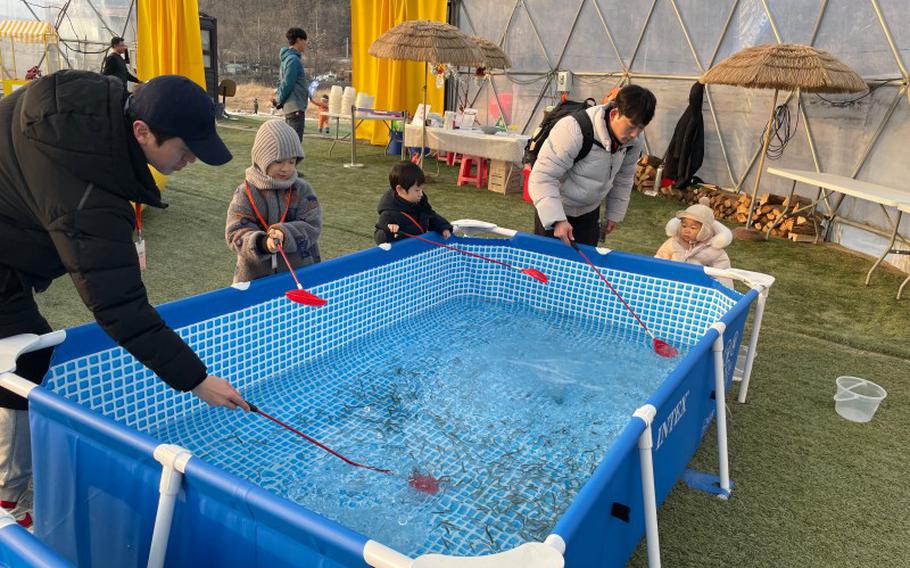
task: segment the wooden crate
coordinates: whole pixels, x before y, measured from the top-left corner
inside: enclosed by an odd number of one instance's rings
[[[502,194],[520,193],[522,188],[521,165],[499,160],[491,160],[488,175],[488,190]]]

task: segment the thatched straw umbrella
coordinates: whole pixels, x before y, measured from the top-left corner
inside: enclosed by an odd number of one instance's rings
[[[427,69],[429,63],[445,63],[455,65],[478,66],[483,64],[483,56],[476,44],[465,34],[455,27],[441,22],[422,20],[411,20],[404,22],[385,32],[371,44],[368,53],[378,58],[424,62],[424,74],[423,97],[424,119],[423,123],[420,160],[422,166],[424,149],[426,145],[426,125]]]
[[[497,45],[488,39],[478,36],[470,36],[470,39],[475,42],[481,51],[483,60],[483,64],[481,66],[487,69],[507,69],[511,67],[511,61],[505,52]]]
[[[749,88],[774,89],[771,116],[765,128],[759,165],[752,193],[746,227],[750,230],[757,192],[770,139],[779,90],[791,91],[798,89],[805,92],[830,93],[856,92],[866,90],[868,86],[857,73],[827,52],[810,46],[797,44],[767,44],[747,48],[736,53],[709,69],[699,80],[704,84],[722,84]]]
[[[469,37],[479,47],[483,60],[483,62],[472,70],[473,75],[479,90],[482,85],[482,81],[489,77],[489,70],[494,69],[504,70],[511,67],[511,62],[508,56],[497,44],[483,37],[473,35]],[[469,81],[465,81],[464,98],[464,106],[468,106],[468,100],[470,88]],[[456,104],[461,105],[457,87],[456,89]],[[500,106],[500,113],[504,115],[498,97],[496,103]]]

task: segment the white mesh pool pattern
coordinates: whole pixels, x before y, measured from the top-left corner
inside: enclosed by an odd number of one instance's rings
[[[625,328],[475,296],[455,298],[314,359],[289,372],[258,383],[246,394],[267,412],[280,417],[346,455],[372,465],[391,468],[397,478],[353,468],[258,416],[203,408],[152,433],[154,437],[190,448],[196,456],[409,555],[435,551],[464,555],[488,554],[546,537],[640,401],[648,396],[675,364],[648,350],[643,334],[627,336]],[[431,499],[415,493],[402,478],[415,467],[440,477],[443,489]],[[607,351],[611,370],[592,371],[604,363]]]
[[[299,366],[306,360],[340,348],[354,340],[416,315],[424,310],[456,297],[481,297],[524,304],[543,311],[610,322],[633,337],[642,333],[631,315],[585,263],[551,256],[509,246],[461,244],[461,248],[520,267],[534,267],[546,273],[551,281],[545,285],[517,271],[442,249],[434,249],[313,287],[310,291],[329,300],[322,308],[303,307],[281,297],[176,329],[209,367],[209,372],[229,379],[242,393],[266,378]],[[143,433],[153,431],[205,404],[191,394],[174,391],[120,347],[66,361],[52,368],[43,386]],[[691,346],[735,304],[734,300],[714,289],[617,270],[600,270],[658,337],[675,345]]]
[[[551,278],[546,286],[517,271],[437,248],[311,288],[330,302],[318,310],[297,305],[281,297],[177,329],[216,375],[226,377],[252,401],[264,401],[283,418],[316,438],[329,441],[343,452],[416,453],[420,463],[442,463],[469,450],[471,461],[490,464],[481,477],[458,474],[421,522],[431,527],[424,542],[414,544],[416,551],[442,551],[452,554],[484,554],[545,536],[550,529],[547,511],[564,508],[581,483],[558,488],[551,486],[515,488],[514,476],[549,479],[546,462],[518,460],[506,468],[501,456],[516,453],[520,446],[552,444],[548,436],[464,445],[461,441],[474,436],[469,428],[457,433],[463,440],[452,440],[451,426],[394,419],[375,427],[388,435],[380,442],[365,432],[338,431],[338,414],[364,408],[364,393],[407,398],[410,389],[434,388],[420,383],[422,377],[379,376],[369,368],[395,354],[389,344],[400,330],[412,334],[426,323],[421,315],[441,306],[432,317],[450,320],[469,303],[487,299],[514,303],[539,311],[542,318],[572,318],[575,328],[589,326],[592,350],[603,335],[603,322],[610,322],[609,335],[642,343],[645,337],[635,320],[586,264],[507,246],[461,245],[466,249],[516,266],[539,268]],[[173,391],[120,347],[81,357],[52,368],[46,387],[124,424],[171,443],[181,443],[223,469],[297,501],[300,493],[323,490],[303,473],[314,467],[339,467],[338,476],[353,484],[364,471],[352,469],[284,432],[258,417],[221,410],[198,412],[204,404],[190,394]],[[602,272],[659,337],[679,346],[692,346],[735,302],[714,289],[614,270]],[[599,458],[592,453],[582,453],[559,466],[574,471],[592,471]],[[374,506],[357,493],[345,494],[343,510]],[[486,509],[481,502],[507,503],[504,511]],[[486,314],[475,319],[479,338],[486,321]],[[348,369],[344,378],[334,376],[337,366]],[[287,456],[287,463],[274,463],[275,455]],[[510,393],[487,392],[486,396],[508,397]],[[306,373],[294,373],[306,363]],[[429,367],[446,362],[427,361]]]

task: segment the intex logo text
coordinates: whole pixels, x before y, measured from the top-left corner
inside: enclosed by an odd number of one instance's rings
[[[686,404],[690,391],[687,391],[670,413],[658,429],[658,435],[655,449],[659,449],[663,443],[669,436],[678,422],[682,419],[686,412]]]

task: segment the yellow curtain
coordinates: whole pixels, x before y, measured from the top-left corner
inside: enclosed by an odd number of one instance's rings
[[[375,58],[367,53],[373,41],[386,31],[407,20],[421,20],[446,21],[446,0],[351,0],[351,13],[353,85],[358,92],[362,91],[374,95],[374,107],[383,110],[397,111],[406,110],[412,115],[422,101],[424,80],[424,63]],[[358,138],[364,138],[375,144],[385,145],[388,140],[387,130],[382,123],[367,120],[357,130]],[[434,77],[427,74],[427,101],[433,112],[443,113],[444,89],[436,88]]]
[[[137,46],[136,53],[138,78],[145,81],[157,76],[167,74],[184,75],[206,89],[202,51],[198,4],[196,0],[137,0]],[[167,177],[150,168],[160,188],[166,184]]]

